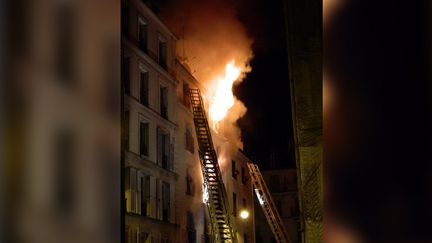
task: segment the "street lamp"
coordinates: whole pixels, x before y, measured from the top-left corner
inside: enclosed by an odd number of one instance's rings
[[[244,211],[243,209],[240,213],[240,217],[243,219],[247,219],[249,216],[249,212],[248,211],[244,209]]]

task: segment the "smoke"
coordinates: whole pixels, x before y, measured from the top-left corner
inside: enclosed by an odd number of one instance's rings
[[[213,97],[218,79],[224,74],[226,64],[233,60],[236,66],[242,70],[243,74],[234,84],[235,85],[242,81],[251,70],[249,63],[253,56],[251,45],[253,41],[247,34],[245,28],[236,17],[236,10],[232,3],[228,3],[223,1],[199,1],[184,0],[180,1],[168,1],[161,5],[162,12],[160,16],[173,32],[178,36],[177,47],[177,54],[178,58],[189,66],[194,77],[207,88],[207,97]],[[245,114],[247,110],[244,104],[240,100],[236,99],[234,105],[229,111],[223,123],[223,133],[230,141],[239,147],[243,149],[243,144],[241,140],[241,132],[237,124],[237,120]]]

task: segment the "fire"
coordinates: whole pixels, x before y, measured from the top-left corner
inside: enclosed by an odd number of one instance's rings
[[[242,69],[236,66],[234,60],[233,60],[226,64],[225,69],[225,73],[221,79],[217,83],[215,94],[209,109],[209,114],[214,125],[222,120],[226,116],[227,112],[234,104],[234,97],[232,92],[232,88],[233,84],[240,76],[242,72]]]

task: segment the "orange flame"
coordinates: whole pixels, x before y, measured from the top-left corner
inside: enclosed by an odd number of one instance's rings
[[[214,124],[216,124],[225,118],[229,109],[234,105],[234,98],[232,90],[233,83],[239,78],[242,72],[241,68],[236,66],[234,60],[232,60],[226,64],[225,69],[225,74],[217,83],[215,94],[212,101],[209,109],[209,113],[210,117]]]

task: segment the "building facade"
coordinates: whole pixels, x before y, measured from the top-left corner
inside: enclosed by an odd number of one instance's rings
[[[128,242],[175,242],[178,229],[175,216],[176,197],[175,193],[178,180],[175,165],[175,156],[174,149],[176,133],[176,80],[173,75],[175,56],[175,44],[176,38],[147,6],[141,1],[130,0],[122,3],[122,70],[123,76],[125,131],[127,135],[124,151],[124,160],[125,223],[125,236]]]
[[[289,238],[290,238],[292,243],[301,243],[299,214],[298,193],[296,169],[286,169],[284,170],[277,170],[261,171],[263,178],[266,183],[279,214],[283,222]],[[255,205],[257,211],[256,216],[256,232],[257,242],[276,242],[261,207],[257,201]]]
[[[178,141],[176,149],[178,151],[179,165],[179,177],[183,178],[184,184],[180,181],[179,185],[178,206],[180,214],[179,217],[180,222],[181,242],[210,242],[211,238],[211,226],[207,207],[203,200],[203,179],[198,152],[198,146],[195,134],[193,116],[189,99],[188,90],[191,88],[199,88],[202,93],[206,94],[206,88],[192,76],[187,64],[176,61],[176,76],[179,81],[177,89],[177,101]],[[249,176],[246,163],[251,162],[242,152],[225,138],[222,133],[218,133],[212,130],[212,136],[228,198],[230,210],[234,217],[237,228],[237,237],[240,242],[255,242],[254,231],[254,219],[252,185]],[[249,217],[245,219],[240,217],[240,212],[245,210],[249,213]],[[206,111],[208,111],[208,100],[203,96]],[[219,129],[223,131],[223,123]]]
[[[124,0],[122,4],[122,69],[124,113],[123,133],[125,144],[123,148],[124,158],[125,241],[134,243],[155,242],[211,242],[211,226],[207,206],[203,201],[204,188],[194,124],[189,95],[189,88],[198,88],[205,94],[205,86],[193,77],[187,63],[183,63],[176,58],[175,49],[177,38],[159,19],[157,15],[140,0]],[[213,131],[212,135],[217,153],[232,213],[236,221],[238,242],[255,242],[252,186],[249,178],[246,164],[250,160],[222,135]],[[246,220],[239,216],[241,210],[248,210],[249,216]],[[208,110],[208,103],[203,95],[206,110]]]

